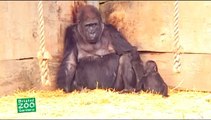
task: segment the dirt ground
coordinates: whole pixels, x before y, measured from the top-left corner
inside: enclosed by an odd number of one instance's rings
[[[134,93],[122,94],[108,90],[103,90],[97,89],[92,91],[86,90],[79,92],[74,92],[66,94],[60,90],[52,91],[36,91],[32,90],[26,91],[16,91],[13,95],[5,96],[0,98],[0,119],[7,119],[9,118],[14,119],[30,119],[34,118],[38,119],[45,118],[108,118],[106,119],[112,118],[112,119],[116,118],[139,119],[143,118],[148,119],[153,118],[157,119],[166,118],[177,118],[181,119],[194,118],[202,119],[207,118],[211,118],[211,94],[207,92],[187,91],[169,90],[170,97],[164,99],[162,96],[149,93]],[[36,100],[36,112],[18,113],[17,110],[17,98],[28,98],[33,96]]]

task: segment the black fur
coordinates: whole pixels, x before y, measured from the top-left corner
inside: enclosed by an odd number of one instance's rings
[[[98,87],[99,88],[112,88],[116,90],[128,90],[135,89],[137,81],[143,77],[143,65],[138,52],[123,36],[114,26],[107,24],[103,23],[100,14],[98,10],[92,6],[88,5],[83,7],[79,13],[78,18],[79,18],[78,23],[70,26],[66,29],[65,41],[64,56],[59,69],[57,77],[57,87],[64,90],[66,92],[70,92],[74,90],[80,90],[84,88],[94,89]]]
[[[164,96],[164,97],[168,97],[169,96],[168,93],[168,87],[166,83],[165,83],[163,79],[160,75],[158,71],[157,65],[155,61],[150,60],[146,62],[145,69],[145,74],[143,78],[139,82],[137,85],[137,89],[135,90],[139,91],[142,90],[146,92],[150,92],[160,94]]]

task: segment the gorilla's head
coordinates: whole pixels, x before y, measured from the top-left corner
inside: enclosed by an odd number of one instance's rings
[[[104,28],[104,25],[102,21],[101,15],[97,8],[93,6],[89,5],[85,5],[87,6],[84,6],[79,9],[79,13],[77,17],[78,27],[79,34],[80,34],[85,41],[91,44],[94,44],[98,42],[98,40],[100,40],[101,35]]]
[[[152,60],[148,60],[145,65],[145,70],[146,74],[148,74],[152,72],[158,72],[158,70],[156,62]]]

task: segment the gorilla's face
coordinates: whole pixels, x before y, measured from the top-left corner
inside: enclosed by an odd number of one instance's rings
[[[84,34],[87,39],[88,42],[91,43],[95,43],[99,40],[102,30],[101,23],[96,19],[92,19],[94,20],[89,20],[85,22],[84,21],[83,28],[84,26],[83,30],[84,28]]]
[[[97,42],[98,42],[99,38],[100,39],[103,29],[104,26],[103,25],[99,11],[94,7],[92,6],[86,6],[88,7],[84,7],[84,9],[82,9],[79,15],[79,24],[78,29],[81,35],[84,39],[85,40],[89,43],[93,44]]]
[[[153,72],[158,72],[157,66],[156,62],[152,60],[148,60],[146,63],[145,68],[145,70],[147,74]]]

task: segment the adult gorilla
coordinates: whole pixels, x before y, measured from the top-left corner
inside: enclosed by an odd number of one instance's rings
[[[130,91],[136,89],[136,83],[142,78],[143,74],[143,64],[135,47],[131,46],[129,42],[123,37],[121,33],[116,30],[112,25],[103,23],[101,16],[99,12],[95,7],[90,5],[86,5],[81,8],[77,17],[77,23],[68,27],[66,30],[65,41],[65,45],[63,59],[60,66],[57,77],[57,87],[64,90],[66,92],[70,92],[74,90],[80,90],[84,88],[92,89],[99,88],[112,88],[118,90]]]

